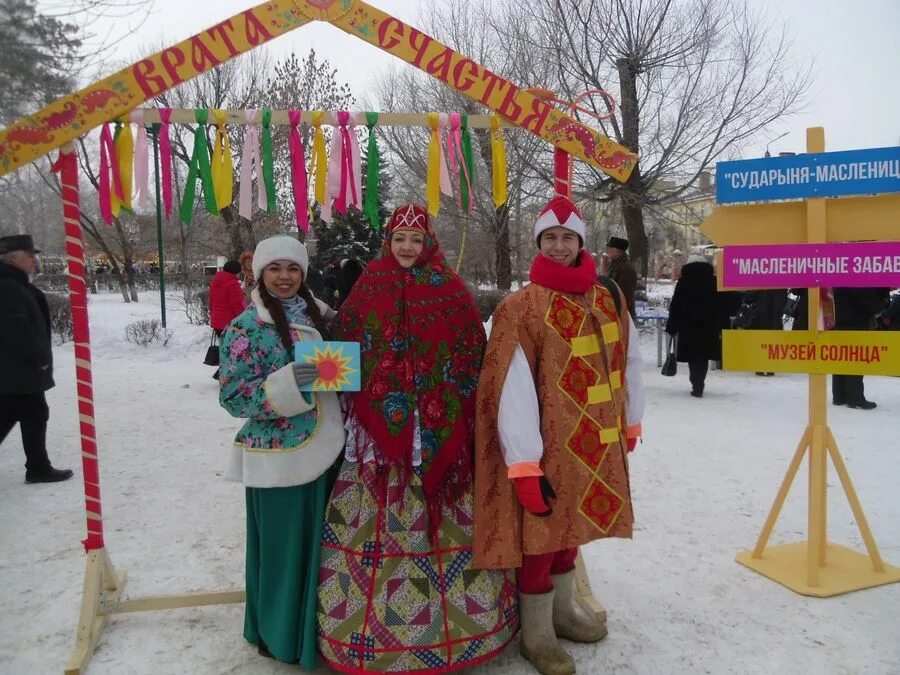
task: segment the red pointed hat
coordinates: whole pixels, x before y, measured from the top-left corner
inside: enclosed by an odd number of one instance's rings
[[[570,230],[579,235],[583,244],[585,237],[585,224],[578,209],[572,201],[560,194],[550,200],[537,219],[534,226],[534,236],[537,241],[542,232],[553,227],[560,226]]]

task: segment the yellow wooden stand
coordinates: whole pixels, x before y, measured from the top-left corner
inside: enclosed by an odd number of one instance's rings
[[[827,421],[827,389],[826,374],[810,374],[809,379],[809,421],[754,549],[737,555],[737,561],[800,594],[825,597],[900,581],[900,569],[883,562],[847,470]],[[808,450],[809,458],[808,541],[767,548],[767,542],[798,470]],[[829,456],[838,475],[867,549],[867,555],[827,542],[827,460]],[[822,198],[806,199],[807,234],[809,243],[822,243],[826,241],[826,200]],[[809,293],[809,331],[817,331],[820,302],[818,288],[810,288]],[[807,153],[824,152],[824,128],[807,129]]]
[[[607,619],[607,613],[605,608],[601,601],[594,596],[580,550],[576,559],[575,578],[575,599],[588,616],[598,623],[606,623]]]
[[[149,596],[127,600],[121,600],[127,573],[116,571],[105,548],[88,552],[81,608],[76,635],[76,645],[65,668],[65,675],[79,675],[83,673],[95,650],[110,614],[156,610],[242,602],[246,597],[243,589],[170,595]]]

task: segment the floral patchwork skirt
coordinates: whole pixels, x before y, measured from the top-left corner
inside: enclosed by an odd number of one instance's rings
[[[406,488],[399,486],[393,470],[387,482],[377,479],[375,462],[345,461],[334,487],[323,530],[317,615],[319,649],[331,668],[345,673],[394,672],[415,673],[445,673],[484,662],[500,654],[519,629],[514,571],[474,570],[471,550],[473,498],[470,490],[454,505],[445,507],[436,545],[429,541],[428,517],[421,480],[415,474]]]

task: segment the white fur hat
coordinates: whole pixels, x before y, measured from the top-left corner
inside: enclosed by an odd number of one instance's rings
[[[286,235],[281,235],[268,238],[258,243],[253,256],[252,265],[254,279],[259,279],[264,268],[275,260],[288,260],[297,263],[301,268],[305,280],[307,275],[308,263],[308,254],[306,246],[294,237]]]
[[[698,262],[710,264],[708,259],[704,256],[699,254],[692,254],[688,259],[686,264],[698,263]]]
[[[538,240],[542,232],[553,227],[560,226],[570,230],[579,235],[583,245],[585,238],[585,224],[576,206],[568,198],[558,195],[549,201],[536,221],[534,227],[534,238]]]

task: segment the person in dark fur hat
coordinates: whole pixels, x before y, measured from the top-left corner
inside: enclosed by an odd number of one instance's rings
[[[608,275],[620,288],[626,300],[628,310],[634,320],[636,315],[635,297],[637,282],[637,275],[627,252],[629,245],[628,239],[611,236],[607,244],[607,253],[609,260]]]
[[[26,459],[26,483],[60,482],[72,477],[73,471],[66,469],[57,469],[52,466],[46,450],[46,434],[49,412],[45,392],[54,386],[51,337],[48,305],[44,294],[28,280],[35,267],[37,250],[30,235],[13,235],[0,238],[0,374],[0,444],[15,425],[19,423]]]

